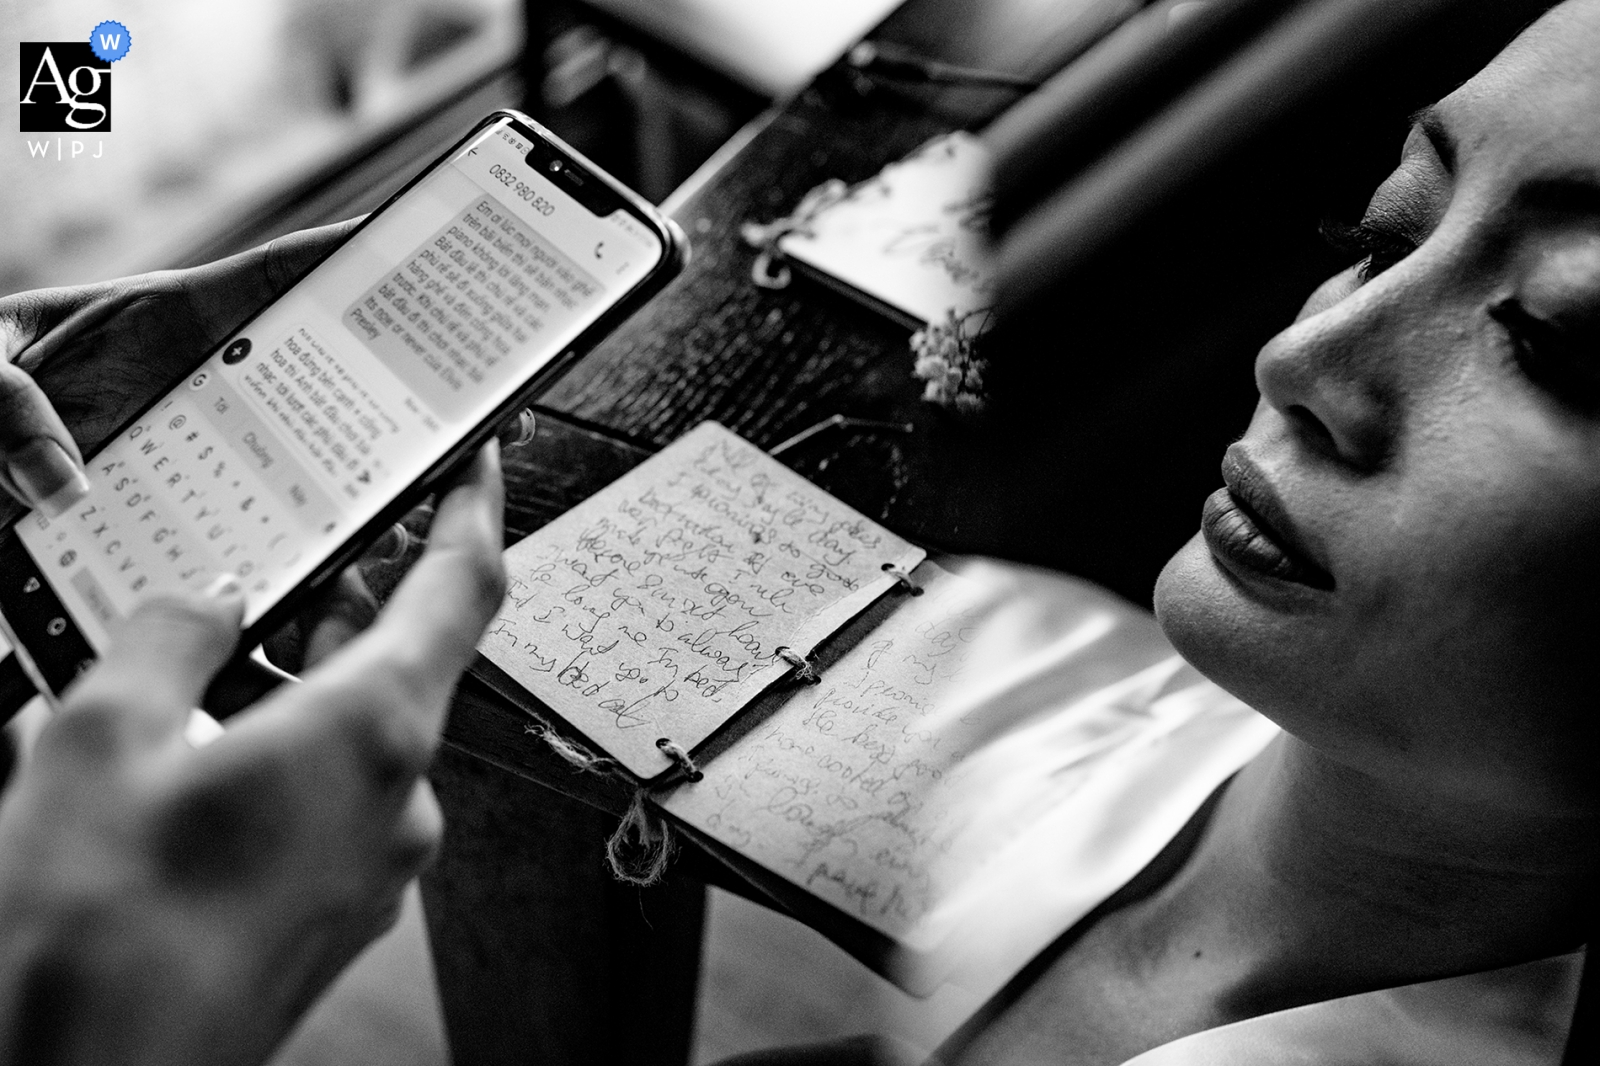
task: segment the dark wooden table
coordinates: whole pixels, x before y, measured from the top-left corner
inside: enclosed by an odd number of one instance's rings
[[[1403,111],[1383,124],[1348,103],[1314,138],[1293,130],[1234,161],[1070,292],[994,355],[999,394],[988,417],[964,420],[920,400],[905,328],[803,279],[780,292],[750,284],[752,253],[737,237],[741,222],[786,214],[807,190],[828,178],[865,179],[939,132],[981,126],[1016,99],[1013,92],[866,82],[841,63],[767,117],[756,135],[675,208],[694,246],[694,262],[669,290],[584,361],[542,401],[537,441],[507,458],[509,538],[527,535],[703,420],[716,419],[765,448],[836,413],[913,425],[910,435],[834,430],[782,457],[803,475],[899,533],[935,549],[995,554],[1075,571],[1144,603],[1159,566],[1194,529],[1224,444],[1243,427],[1255,399],[1250,358],[1334,263],[1315,235],[1319,216],[1353,212],[1397,151]],[[527,720],[470,679],[460,689],[433,780],[449,820],[444,854],[423,883],[450,1035],[458,1063],[684,1062],[688,1053],[708,865],[685,854],[663,886],[639,891],[613,882],[602,861],[602,848],[627,797],[573,771],[526,733]],[[870,36],[951,62],[1043,78],[1079,53],[1126,4],[1110,0],[911,0]]]

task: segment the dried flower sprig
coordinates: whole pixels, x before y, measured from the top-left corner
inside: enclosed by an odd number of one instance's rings
[[[992,310],[986,308],[960,314],[951,309],[945,322],[929,324],[912,335],[910,344],[915,357],[913,376],[926,382],[922,399],[963,412],[974,413],[983,409],[985,403],[984,376],[987,371],[987,361],[978,355],[978,341],[991,327],[993,316]]]

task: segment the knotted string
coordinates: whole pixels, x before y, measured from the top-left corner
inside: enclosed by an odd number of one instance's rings
[[[704,775],[686,750],[668,738],[664,737],[656,740],[656,746],[676,764],[688,781],[697,782],[703,779]]]
[[[641,887],[649,887],[660,883],[676,848],[667,822],[645,805],[649,789],[636,788],[631,802],[621,821],[606,842],[606,857],[613,876],[621,882]],[[543,718],[533,714],[534,722],[526,727],[526,732],[540,739],[556,754],[576,770],[633,781],[615,760],[594,753],[561,735]],[[698,780],[703,776],[685,752],[673,745],[681,753],[694,773],[690,780]]]
[[[675,842],[666,821],[645,805],[649,792],[642,787],[634,793],[632,802],[606,845],[606,856],[613,875],[620,881],[640,887],[648,887],[659,884],[675,851]]]
[[[534,723],[525,728],[526,733],[536,736],[547,744],[553,752],[578,770],[605,774],[614,772],[617,764],[609,758],[595,755],[584,747],[569,740],[561,735],[544,719],[533,714]]]
[[[775,655],[795,668],[793,679],[809,684],[819,683],[821,679],[821,674],[812,660],[798,653],[786,646],[780,646],[775,651]]]

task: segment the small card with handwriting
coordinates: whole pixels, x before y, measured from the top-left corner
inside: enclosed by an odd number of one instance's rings
[[[506,553],[510,594],[479,650],[597,748],[643,780],[653,779],[674,765],[657,744],[663,738],[690,752],[767,688],[795,671],[819,643],[898,583],[894,571],[907,572],[926,554],[847,506],[718,424],[707,422]]]
[[[977,137],[958,131],[935,139],[867,181],[843,190],[777,243],[779,251],[823,280],[915,327],[962,317],[993,305],[993,277],[985,247],[991,198],[988,175],[989,154]]]

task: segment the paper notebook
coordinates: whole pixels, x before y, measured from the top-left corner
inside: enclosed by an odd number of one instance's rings
[[[926,554],[816,488],[716,423],[704,423],[667,449],[507,552],[509,598],[481,647],[487,657],[584,736],[642,780],[656,778],[674,765],[657,744],[662,738],[692,750],[813,651],[817,645],[898,583],[889,570],[910,570]]]
[[[952,313],[958,318],[993,305],[993,272],[986,244],[991,200],[988,151],[975,136],[958,131],[935,139],[867,181],[843,190],[777,243],[779,251],[817,278],[891,315],[911,328],[945,322]]]
[[[908,991],[924,996],[948,981],[982,998],[1151,860],[1219,784],[1270,741],[1276,729],[1175,657],[1149,616],[1095,587],[1060,575],[989,562],[934,560],[716,424],[707,423],[506,553],[512,592],[479,650],[492,665],[486,679],[570,738],[626,766],[671,821],[773,904],[805,921]],[[691,753],[704,778],[687,782],[655,742],[664,736]]]

